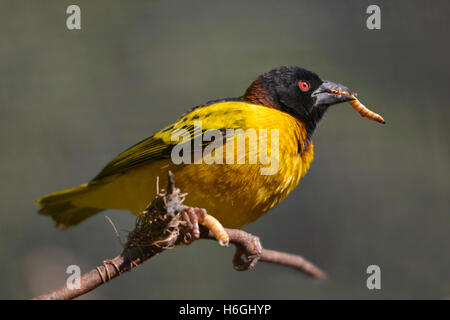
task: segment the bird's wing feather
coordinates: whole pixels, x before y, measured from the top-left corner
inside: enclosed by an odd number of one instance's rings
[[[199,136],[209,129],[225,129],[242,128],[245,121],[248,117],[254,115],[254,111],[248,103],[235,101],[229,102],[221,102],[215,103],[199,107],[192,110],[183,116],[173,124],[168,126],[124,151],[106,165],[96,177],[90,182],[93,183],[99,182],[109,176],[125,172],[130,169],[148,162],[170,158],[172,149],[179,141],[172,141],[172,135],[176,134],[186,129],[190,134],[190,141]],[[201,121],[201,129],[196,125],[195,121]],[[206,147],[211,142],[203,142],[202,148]]]
[[[91,182],[98,182],[103,179],[114,174],[123,173],[132,168],[148,161],[164,159],[170,157],[171,145],[166,144],[163,140],[155,138],[154,136],[151,136],[131,147],[109,162]]]

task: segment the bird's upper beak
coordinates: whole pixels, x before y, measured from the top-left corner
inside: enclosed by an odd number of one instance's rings
[[[337,84],[330,81],[325,81],[312,93],[312,97],[316,99],[314,105],[316,107],[322,105],[332,105],[353,100],[355,99],[354,97],[347,95],[336,93],[337,92],[346,92],[352,94],[356,96],[357,94],[343,85]]]

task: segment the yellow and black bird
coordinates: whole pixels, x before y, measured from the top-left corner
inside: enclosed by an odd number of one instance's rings
[[[168,169],[173,172],[178,186],[182,191],[188,193],[186,204],[207,209],[208,213],[218,219],[224,227],[239,228],[257,219],[285,198],[297,185],[300,179],[307,171],[313,158],[313,145],[311,138],[319,121],[330,105],[355,100],[354,93],[344,86],[323,80],[316,74],[303,68],[282,66],[272,70],[258,77],[248,88],[243,96],[211,101],[192,109],[172,124],[126,150],[107,164],[96,177],[86,184],[47,195],[35,201],[41,206],[40,213],[51,216],[57,226],[64,227],[75,225],[95,214],[108,208],[128,210],[137,215],[147,206],[156,192],[156,178],[161,177],[161,185],[166,185]],[[247,159],[258,156],[261,149],[256,146],[245,148],[245,154],[240,156],[236,145],[226,149],[236,136],[245,135],[249,129],[258,130],[262,129],[269,130],[277,129],[279,134],[278,149],[276,154],[277,170],[272,174],[261,174],[261,168],[268,164],[241,162],[206,163],[202,161],[175,163],[172,158],[173,152],[179,141],[172,138],[178,132],[189,132],[191,142],[205,134],[208,129],[215,129],[225,133],[227,129],[234,129],[234,135],[224,137],[222,147],[213,151],[220,154],[226,150],[237,151],[235,156]],[[207,151],[208,139],[204,139],[200,148]],[[201,157],[206,157],[208,152],[202,152]],[[258,135],[257,139],[270,139]],[[250,141],[248,136],[243,138]]]

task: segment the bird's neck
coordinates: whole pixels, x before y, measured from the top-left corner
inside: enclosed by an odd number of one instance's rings
[[[263,83],[261,77],[259,77],[248,87],[244,95],[240,99],[250,103],[280,110],[286,112],[280,107],[271,97]],[[318,122],[322,117],[325,110],[315,110],[316,114],[311,116],[312,119],[306,123],[299,120],[303,125],[306,131],[306,135],[304,139],[304,152],[308,148],[309,144],[312,144],[311,139],[314,132],[316,128]]]
[[[261,79],[262,78],[258,78],[248,87],[245,94],[240,98],[245,101],[253,104],[265,106],[271,108],[279,109],[276,104],[272,99],[266,89]]]

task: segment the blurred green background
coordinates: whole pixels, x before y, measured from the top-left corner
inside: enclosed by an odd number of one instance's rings
[[[298,65],[317,72],[322,78],[342,83],[357,91],[362,101],[387,120],[386,126],[362,118],[347,104],[335,106],[326,115],[315,134],[315,160],[308,174],[287,199],[262,218],[244,229],[260,236],[265,247],[301,254],[325,269],[330,277],[324,282],[313,280],[294,270],[262,263],[250,272],[236,272],[232,267],[233,248],[220,248],[216,243],[205,241],[167,252],[89,294],[85,298],[297,299],[322,298],[445,298],[450,296],[449,103],[449,1],[377,1],[382,13],[382,29],[373,31],[366,29],[366,9],[373,1],[24,1],[2,0],[0,4],[0,211],[0,299],[29,298],[65,283],[67,264],[79,264],[84,272],[120,252],[121,247],[103,213],[70,230],[62,231],[54,228],[50,219],[38,214],[33,199],[50,192],[87,182],[115,155],[174,120],[189,108],[212,99],[240,95],[258,75],[280,65]],[[78,3],[82,12],[82,30],[69,31],[66,27],[66,7]],[[382,274],[382,290],[366,289],[366,267],[372,264],[380,265]],[[124,236],[133,226],[135,218],[127,212],[107,211]]]

